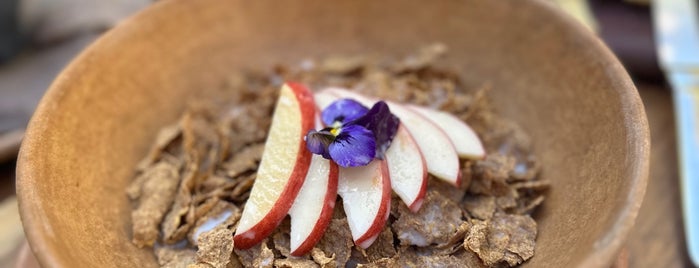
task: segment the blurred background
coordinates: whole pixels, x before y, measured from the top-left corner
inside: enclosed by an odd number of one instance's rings
[[[26,125],[45,90],[57,74],[73,57],[105,31],[119,24],[121,20],[154,2],[146,0],[0,0],[0,242],[0,267],[36,267],[25,241],[14,195],[15,159]],[[559,7],[600,36],[623,63],[633,78],[644,102],[650,124],[652,141],[650,178],[645,199],[634,230],[618,259],[615,267],[688,267],[692,265],[686,253],[680,199],[674,117],[671,91],[658,64],[649,0],[543,0]]]

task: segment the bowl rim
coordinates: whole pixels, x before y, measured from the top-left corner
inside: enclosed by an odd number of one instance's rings
[[[579,267],[608,267],[617,255],[633,227],[645,194],[649,174],[650,158],[650,133],[647,119],[642,101],[630,77],[618,59],[596,34],[565,13],[552,3],[541,0],[532,1],[516,1],[517,4],[534,6],[567,28],[584,40],[589,41],[592,50],[598,51],[602,60],[606,62],[610,75],[619,79],[617,87],[609,88],[619,94],[621,108],[628,140],[628,153],[633,156],[630,160],[630,188],[626,197],[626,203],[613,221],[611,228],[601,237],[604,243],[596,243],[590,255],[584,258]],[[51,84],[39,103],[29,123],[17,158],[16,177],[16,190],[20,215],[28,243],[39,263],[44,267],[64,267],[62,260],[53,255],[54,249],[44,242],[46,234],[40,227],[41,219],[29,211],[36,199],[36,192],[32,189],[42,172],[32,168],[32,162],[41,159],[41,133],[47,129],[47,119],[57,107],[56,103],[66,91],[66,85],[73,75],[81,69],[84,61],[98,49],[102,43],[111,42],[121,33],[139,25],[141,20],[148,20],[151,14],[157,13],[171,5],[176,5],[185,0],[174,0],[170,1],[159,1],[136,13],[105,33],[79,53],[59,74]]]
[[[617,57],[598,35],[571,16],[567,15],[553,3],[540,0],[527,1],[551,13],[566,27],[570,28],[583,38],[589,40],[594,49],[601,53],[600,57],[609,61],[608,70],[619,79],[619,85],[609,89],[615,91],[619,94],[624,126],[627,131],[627,138],[628,152],[636,157],[632,158],[628,166],[632,167],[630,171],[630,188],[626,197],[626,204],[618,214],[611,227],[600,239],[605,242],[601,244],[599,240],[594,244],[595,250],[580,263],[579,267],[609,267],[617,257],[623,245],[634,227],[636,219],[644,198],[649,177],[650,159],[650,130],[644,106],[638,91],[630,76]]]

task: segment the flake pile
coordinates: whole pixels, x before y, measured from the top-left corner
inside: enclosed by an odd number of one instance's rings
[[[436,67],[434,63],[447,49],[441,45],[432,45],[399,61],[390,61],[368,55],[355,57],[329,57],[319,61],[307,60],[296,67],[277,66],[272,72],[253,72],[234,74],[227,79],[222,91],[226,96],[217,102],[193,102],[178,122],[160,130],[148,155],[137,165],[135,178],[126,191],[132,201],[133,243],[140,247],[152,247],[161,267],[479,267],[499,267],[516,266],[534,256],[537,224],[530,215],[544,200],[549,183],[538,179],[539,163],[530,150],[531,142],[526,134],[515,124],[495,114],[487,99],[487,87],[476,88],[465,85],[456,74]],[[354,246],[340,201],[324,237],[306,257],[294,258],[289,255],[289,220],[285,220],[275,233],[259,245],[247,250],[234,250],[231,238],[254,181],[278,88],[284,80],[298,81],[317,89],[333,86],[345,87],[383,99],[424,105],[450,112],[470,124],[485,144],[488,157],[482,161],[462,161],[463,188],[455,188],[430,176],[425,202],[417,213],[413,213],[394,195],[388,224],[374,244],[365,250]]]

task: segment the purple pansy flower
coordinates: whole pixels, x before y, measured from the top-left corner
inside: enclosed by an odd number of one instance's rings
[[[385,102],[379,100],[370,110],[353,99],[341,99],[334,102],[322,111],[321,116],[322,122],[329,127],[319,130],[311,130],[306,136],[306,148],[313,153],[321,155],[325,158],[332,160],[342,167],[365,166],[375,158],[383,159],[384,154],[395,135],[400,122],[398,118],[393,115]]]
[[[359,118],[366,114],[370,110],[358,102],[354,100],[350,99],[341,99],[332,103],[322,111],[321,116],[323,123],[327,126],[331,126],[337,122],[344,124]]]

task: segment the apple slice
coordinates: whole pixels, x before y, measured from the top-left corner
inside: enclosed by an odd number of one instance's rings
[[[338,184],[338,194],[342,197],[344,209],[352,236],[355,244],[366,249],[372,244],[384,228],[390,212],[391,192],[391,185],[386,162],[382,160],[375,159],[366,166],[346,168],[340,168]]]
[[[235,247],[239,249],[246,249],[252,247],[270,234],[279,224],[287,214],[295,199],[306,177],[311,161],[311,153],[305,148],[304,135],[314,126],[316,109],[312,94],[305,86],[294,83],[287,83],[282,86],[273,116],[265,147],[260,164],[257,171],[257,176],[249,197],[244,209],[235,234],[233,238]]]
[[[312,249],[317,242],[321,239],[327,227],[330,222],[337,197],[338,177],[339,167],[333,162],[326,159],[319,155],[313,155],[307,176],[289,212],[291,219],[290,242],[290,247],[291,255],[296,256],[302,256]],[[317,115],[316,120],[315,128],[318,129],[322,128],[322,122]]]
[[[451,141],[442,129],[428,119],[417,113],[403,106],[391,102],[387,102],[392,112],[401,119],[401,121],[412,135],[421,151],[426,162],[428,172],[441,179],[459,187],[461,180],[460,165],[458,156]]]
[[[314,94],[314,97],[317,108],[321,111],[331,104],[333,102],[338,99],[340,97],[336,95],[330,91],[326,90],[323,90]],[[366,107],[366,103],[361,103],[364,104]]]
[[[401,123],[389,149],[385,153],[384,158],[387,163],[391,185],[393,190],[413,212],[418,211],[421,206],[427,187],[427,169],[425,161],[419,148],[409,131]],[[334,91],[342,89],[327,89],[315,94],[316,104],[322,109],[334,101],[340,98]],[[352,98],[370,108],[375,102],[365,97]]]
[[[320,240],[331,219],[337,196],[338,178],[338,167],[335,163],[328,160],[319,155],[313,155],[310,167],[304,183],[289,212],[291,218],[290,247],[291,255],[296,256],[302,256],[312,249],[316,243]]]
[[[485,158],[485,150],[480,139],[479,139],[477,135],[468,125],[458,118],[448,113],[423,107],[415,106],[408,106],[430,120],[441,128],[445,132],[452,142],[458,155],[465,158],[476,160],[480,160]]]
[[[399,127],[391,145],[385,153],[385,160],[387,164],[391,181],[391,186],[393,190],[409,208],[412,212],[417,212],[420,208],[424,199],[427,187],[427,171],[426,162],[418,146],[409,131],[408,132],[402,123]]]
[[[416,142],[425,159],[428,172],[438,178],[448,182],[459,187],[461,182],[459,158],[450,139],[442,129],[431,121],[420,114],[398,104],[387,102],[391,111],[400,119],[402,123],[410,133]],[[344,98],[352,98],[364,103],[368,100],[366,97],[346,90],[335,88],[331,88],[326,91]]]

